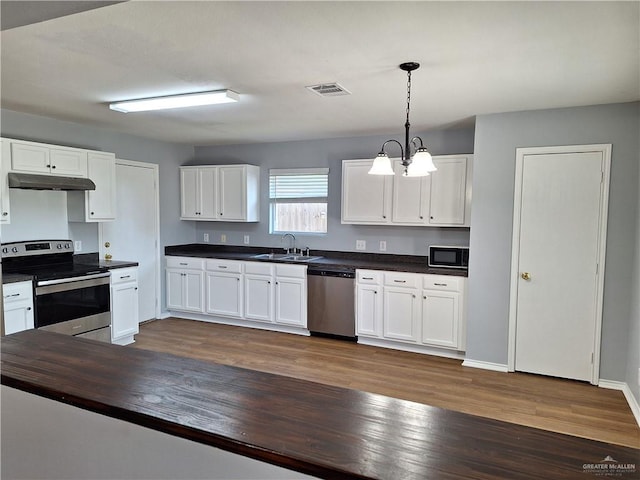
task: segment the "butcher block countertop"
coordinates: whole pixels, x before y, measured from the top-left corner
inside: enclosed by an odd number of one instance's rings
[[[638,450],[578,438],[474,416],[364,392],[144,350],[105,344],[44,331],[31,330],[4,337],[1,341],[1,381],[3,385],[204,444],[322,478],[343,479],[499,479],[584,478],[584,464],[596,464],[609,455],[620,462],[632,463],[638,456]]]

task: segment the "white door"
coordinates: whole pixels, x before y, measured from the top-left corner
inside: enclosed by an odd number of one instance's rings
[[[117,159],[116,164],[116,220],[100,224],[100,258],[104,258],[105,253],[110,253],[114,260],[134,261],[139,263],[138,274],[139,312],[139,320],[144,321],[155,318],[159,315],[160,270],[159,241],[159,223],[157,182],[158,176],[158,165]],[[105,242],[109,243],[111,247],[105,248]]]
[[[559,152],[531,149],[519,149],[516,181],[521,182],[516,194],[512,272],[512,314],[515,318],[515,370],[573,379],[596,382],[599,357],[602,281],[604,266],[604,246],[608,189],[608,157],[605,151],[577,147],[575,151]]]

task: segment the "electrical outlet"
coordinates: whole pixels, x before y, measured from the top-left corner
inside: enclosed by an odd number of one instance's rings
[[[221,234],[220,237],[220,242],[222,243],[226,243],[227,239],[227,238],[226,234]]]
[[[386,251],[387,247],[386,241],[382,240],[379,243],[379,251]]]
[[[204,233],[203,236],[203,241],[208,243],[209,241],[209,235],[208,233]]]
[[[244,235],[244,244],[248,245],[250,242],[250,236],[248,235]]]
[[[74,244],[74,250],[75,252],[79,252],[82,251],[82,241],[75,241]]]
[[[356,250],[366,250],[366,241],[364,240],[356,240]]]

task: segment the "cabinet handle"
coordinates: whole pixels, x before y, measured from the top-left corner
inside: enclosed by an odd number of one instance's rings
[[[189,265],[187,264],[189,263],[180,263],[180,265],[185,266]]]
[[[414,294],[411,296],[414,298],[416,298],[416,295]]]
[[[91,217],[92,216],[95,214],[92,210],[92,212],[90,212]]]
[[[434,217],[432,216],[430,216],[430,219],[434,219]]]
[[[363,280],[373,280],[373,277],[362,277]]]
[[[218,268],[223,269],[227,269],[228,267],[229,266],[219,265],[218,264]]]
[[[418,218],[423,219],[424,217],[422,215]]]
[[[7,216],[8,214],[8,212],[3,212],[2,214],[3,216]]]
[[[57,167],[54,165],[52,165],[51,168],[54,169]]]
[[[394,280],[395,283],[406,283],[406,280]]]
[[[424,297],[422,298],[426,300],[427,298],[427,296],[422,296]]]
[[[375,291],[374,290],[374,294],[377,294],[379,292]]]
[[[223,216],[223,212],[220,212],[220,216]]]
[[[5,295],[4,298],[8,298],[21,296],[20,295],[20,293],[16,293],[16,294]]]
[[[386,215],[383,215],[382,218],[385,219],[386,219]]]
[[[269,284],[271,284],[271,282],[269,281],[266,282]]]
[[[443,283],[434,283],[434,285],[439,286],[446,286],[449,284]]]
[[[126,275],[124,276],[120,276],[120,279],[130,278],[130,275]]]
[[[138,289],[138,287],[135,287],[136,292]]]
[[[51,168],[51,166],[49,163],[47,166],[46,164],[46,168]]]

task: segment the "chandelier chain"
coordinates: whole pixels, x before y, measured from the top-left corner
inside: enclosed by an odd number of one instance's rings
[[[406,109],[407,123],[409,123],[410,103],[411,95],[411,70],[406,73],[408,74],[407,89],[407,107]]]

